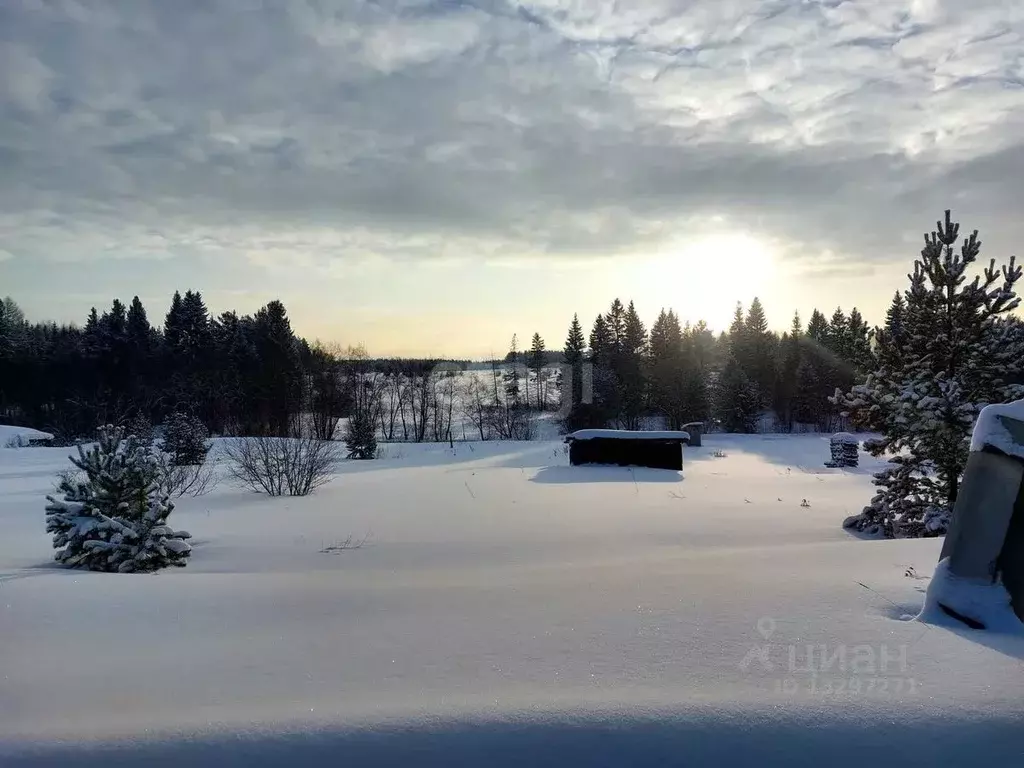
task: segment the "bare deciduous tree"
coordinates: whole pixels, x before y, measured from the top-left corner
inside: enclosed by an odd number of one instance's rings
[[[311,351],[310,369],[306,375],[307,400],[310,417],[310,426],[313,437],[323,440],[334,439],[339,421],[346,404],[346,393],[339,367],[340,352],[336,345],[324,345],[317,341]]]
[[[199,497],[205,495],[215,489],[218,484],[215,468],[208,463],[189,465],[175,465],[172,461],[166,460],[163,465],[161,485],[161,489],[171,498],[179,498],[185,496]]]
[[[491,436],[490,429],[489,411],[492,404],[490,396],[491,385],[483,378],[471,373],[463,378],[460,385],[460,397],[463,415],[478,433],[481,440],[488,440]]]
[[[244,487],[273,496],[304,496],[329,482],[343,453],[343,444],[309,437],[281,438],[260,436],[239,438],[226,442],[225,449],[229,474]]]

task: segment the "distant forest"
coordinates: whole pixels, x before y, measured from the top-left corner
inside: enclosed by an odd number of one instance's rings
[[[371,358],[364,350],[312,343],[294,334],[284,304],[273,300],[251,316],[230,312],[212,316],[199,292],[175,293],[161,323],[154,324],[137,296],[127,306],[118,299],[102,314],[93,309],[82,326],[29,322],[11,297],[0,302],[0,420],[45,429],[67,442],[93,435],[100,424],[162,423],[171,413],[186,412],[198,417],[214,435],[291,435],[306,427],[331,437],[338,420],[366,408],[383,439],[415,441],[530,437],[530,412],[563,408],[564,426],[677,427],[691,421],[713,422],[708,427],[738,432],[836,429],[843,424],[838,408],[828,401],[837,388],[846,391],[873,369],[872,331],[855,307],[848,314],[838,308],[828,317],[815,309],[806,325],[795,315],[790,330],[780,335],[769,330],[762,304],[756,297],[745,311],[738,304],[730,330],[715,336],[704,323],[681,325],[674,310],[662,310],[648,331],[633,304],[614,299],[606,313],[592,320],[588,334],[575,316],[561,350],[549,350],[538,333],[522,352],[515,337],[504,360],[472,365],[467,361]],[[903,309],[898,293],[886,321],[891,323]],[[460,374],[472,367],[477,375]]]
[[[814,309],[806,326],[796,314],[788,331],[780,335],[769,330],[762,303],[755,297],[746,311],[738,304],[730,328],[716,337],[703,322],[681,325],[674,310],[662,310],[648,332],[631,301],[626,307],[616,298],[607,312],[595,318],[586,337],[577,316],[572,319],[563,356],[581,374],[588,363],[592,379],[591,403],[586,403],[579,385],[573,393],[573,409],[567,420],[569,428],[614,424],[631,429],[642,428],[655,415],[670,429],[695,421],[710,422],[709,427],[731,432],[833,430],[844,424],[839,408],[828,401],[837,389],[845,391],[874,368],[873,331],[855,307],[848,314],[838,307],[829,318]],[[898,321],[904,301],[897,293],[887,322]]]
[[[31,426],[51,432],[60,440],[70,441],[95,434],[101,424],[162,423],[171,413],[186,412],[198,417],[213,434],[286,436],[297,432],[299,414],[320,416],[320,423],[335,423],[353,407],[357,377],[372,370],[418,381],[444,361],[448,370],[465,368],[467,361],[411,360],[371,360],[364,350],[314,344],[294,334],[284,304],[274,300],[250,316],[231,311],[212,317],[199,292],[175,293],[161,325],[153,323],[138,296],[127,306],[118,299],[102,315],[93,308],[83,326],[28,322],[12,298],[0,300],[0,421]],[[421,426],[418,419],[411,436],[416,439]]]

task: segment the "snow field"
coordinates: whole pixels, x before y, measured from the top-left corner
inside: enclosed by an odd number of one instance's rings
[[[709,436],[703,449],[686,449],[684,473],[612,467],[568,467],[561,442],[387,446],[388,459],[344,464],[333,482],[309,498],[266,499],[223,483],[208,497],[180,499],[169,522],[194,534],[189,566],[151,576],[57,571],[43,523],[44,498],[68,449],[0,451],[0,762],[58,760],[66,747],[119,745],[126,760],[203,762],[237,734],[284,740],[296,733],[357,736],[381,731],[429,733],[449,765],[486,742],[463,733],[474,722],[500,742],[502,728],[535,728],[538,754],[568,738],[559,724],[598,721],[620,730],[632,722],[659,723],[683,723],[662,746],[681,756],[687,744],[714,760],[730,741],[754,754],[775,744],[781,756],[825,758],[825,743],[805,734],[808,753],[770,741],[775,733],[849,732],[902,754],[901,731],[879,725],[903,722],[934,750],[958,726],[984,733],[990,755],[1011,754],[1021,737],[1024,640],[907,620],[920,612],[941,540],[865,541],[847,534],[840,522],[868,501],[877,460],[865,456],[855,470],[826,469],[829,436]],[[251,748],[247,763],[258,764],[262,750]],[[725,742],[712,748],[705,742],[714,732]],[[363,547],[337,550],[349,538]]]

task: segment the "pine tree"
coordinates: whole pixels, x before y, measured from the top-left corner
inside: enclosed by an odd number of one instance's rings
[[[161,464],[152,449],[124,436],[122,430],[107,426],[101,429],[98,444],[88,450],[79,447],[79,456],[69,458],[85,476],[84,480],[61,479],[59,490],[63,495],[63,501],[48,495],[46,530],[52,534],[56,561],[69,566],[111,572],[147,572],[170,566],[183,566],[191,551],[188,532],[172,530],[166,523],[174,505],[161,490]]]
[[[976,261],[981,248],[976,231],[962,242],[959,254],[953,249],[959,238],[959,226],[946,217],[929,236],[911,275],[904,307],[894,302],[886,322],[891,327],[879,333],[879,367],[846,395],[836,394],[856,426],[881,433],[881,438],[865,444],[874,455],[893,455],[889,467],[874,477],[879,492],[861,514],[846,520],[846,527],[894,536],[931,536],[943,533],[948,525],[967,457],[971,427],[983,405],[1020,398],[1024,390],[1018,383],[1024,363],[1024,343],[1001,318],[1020,304],[1014,288],[1022,273],[1013,258],[999,270],[993,259],[981,275],[967,282],[967,271]]]

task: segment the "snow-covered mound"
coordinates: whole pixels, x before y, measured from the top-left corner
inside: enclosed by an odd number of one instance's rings
[[[593,429],[582,429],[565,436],[566,441],[573,440],[606,439],[653,440],[679,440],[688,441],[690,437],[689,433],[684,431],[658,430],[649,430],[645,431],[635,430]]]
[[[26,427],[22,427],[6,425],[0,425],[0,448],[7,447],[23,447],[29,445],[31,441],[38,440],[49,440],[53,438],[52,434]]]
[[[973,428],[970,451],[981,451],[986,445],[991,446],[1008,455],[1024,459],[1024,399],[1009,403],[989,405],[983,408]]]
[[[925,574],[938,559],[940,540],[863,541],[840,530],[840,521],[870,497],[874,457],[852,470],[823,468],[829,436],[707,436],[707,451],[692,451],[684,473],[617,467],[569,467],[560,442],[387,446],[385,460],[346,463],[334,481],[309,498],[268,499],[222,483],[210,496],[179,499],[168,523],[194,534],[189,567],[147,576],[57,570],[42,512],[56,472],[68,466],[66,448],[0,452],[0,765],[418,765],[756,765],[765,759],[787,765],[972,764],[981,758],[1012,766],[1020,753],[1024,642],[914,621],[924,602]]]
[[[944,558],[937,566],[928,588],[926,602],[919,618],[930,623],[945,624],[962,620],[951,616],[943,610],[943,606],[953,611],[959,616],[977,623],[985,630],[1024,636],[1024,625],[1012,610],[1010,594],[1001,583],[959,577],[952,573],[949,566],[949,558]]]

